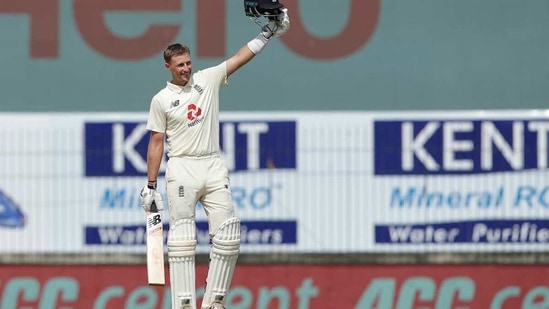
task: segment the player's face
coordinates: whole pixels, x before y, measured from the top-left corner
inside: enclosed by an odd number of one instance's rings
[[[171,83],[182,86],[186,85],[190,78],[192,73],[192,67],[191,58],[189,54],[183,54],[181,55],[176,55],[171,58],[170,62],[165,64],[167,69],[172,73],[172,79]]]

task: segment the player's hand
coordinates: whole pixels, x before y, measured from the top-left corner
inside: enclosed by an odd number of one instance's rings
[[[272,17],[266,25],[262,29],[262,33],[264,37],[268,39],[272,37],[280,37],[288,31],[290,27],[290,20],[288,14],[288,9],[283,7],[282,13],[275,17]]]
[[[269,22],[265,25],[262,27],[262,31],[261,34],[267,39],[269,39],[274,36],[274,35],[278,29],[278,27],[279,27],[277,22],[276,19],[272,18],[274,19],[269,20]]]
[[[277,16],[276,20],[277,28],[275,32],[274,30],[273,36],[276,37],[282,36],[284,34],[290,29],[290,19],[288,14],[288,10],[287,8],[283,8],[281,14]]]
[[[161,194],[156,191],[156,190],[151,188],[147,186],[144,186],[140,192],[141,204],[143,208],[146,212],[150,212],[153,202],[155,203],[157,211],[159,211],[163,210],[163,202]]]

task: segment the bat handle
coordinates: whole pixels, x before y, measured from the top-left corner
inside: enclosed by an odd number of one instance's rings
[[[156,203],[153,201],[151,205],[150,211],[154,213],[157,213],[158,211],[158,209]]]

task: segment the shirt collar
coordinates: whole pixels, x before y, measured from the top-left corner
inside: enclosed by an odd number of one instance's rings
[[[187,87],[193,87],[191,86],[195,83],[194,82],[192,75],[188,82],[185,86],[181,86],[173,84],[172,83],[168,81],[167,84],[167,88],[170,90],[179,94],[180,93]]]

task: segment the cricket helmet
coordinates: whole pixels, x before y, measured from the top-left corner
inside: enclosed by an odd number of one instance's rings
[[[245,14],[254,20],[264,17],[270,19],[272,19],[281,14],[281,10],[285,6],[277,0],[244,0],[244,4]]]

